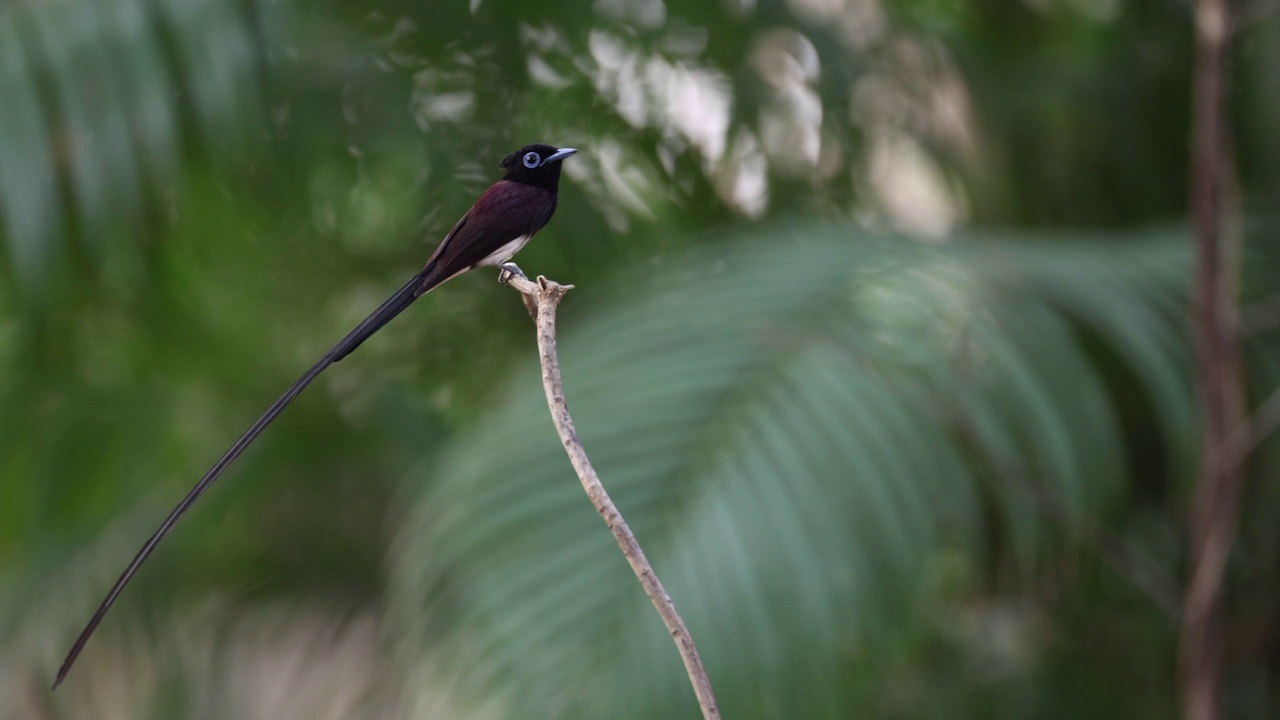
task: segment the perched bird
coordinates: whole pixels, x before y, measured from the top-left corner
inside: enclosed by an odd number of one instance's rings
[[[125,569],[69,651],[56,677],[54,689],[62,682],[87,641],[118,596],[174,524],[223,472],[311,381],[332,364],[347,356],[419,297],[452,278],[479,266],[499,266],[508,272],[521,273],[510,260],[550,220],[556,208],[562,160],[577,152],[574,148],[557,148],[543,143],[526,146],[502,160],[505,176],[485,190],[466,214],[453,227],[427,261],[423,268],[305,372],[223,455],[166,518]]]

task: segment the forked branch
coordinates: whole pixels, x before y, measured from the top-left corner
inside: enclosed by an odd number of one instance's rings
[[[1222,685],[1227,632],[1223,606],[1223,585],[1231,549],[1236,538],[1244,476],[1243,463],[1253,444],[1254,429],[1244,431],[1246,396],[1238,342],[1237,301],[1242,247],[1239,187],[1230,127],[1228,69],[1233,11],[1233,0],[1195,0],[1196,57],[1193,84],[1193,117],[1190,198],[1196,238],[1193,314],[1201,420],[1201,460],[1189,523],[1189,581],[1183,604],[1180,649],[1183,714],[1187,720],[1215,720],[1223,716]]]
[[[657,610],[676,644],[705,719],[721,718],[710,683],[691,635],[627,524],[609,497],[589,459],[577,433],[566,404],[558,362],[556,332],[556,313],[560,300],[573,285],[561,285],[540,276],[536,282],[504,270],[500,281],[523,294],[527,306],[535,317],[543,386],[554,424],[572,464],[590,500],[613,534],[638,579]]]

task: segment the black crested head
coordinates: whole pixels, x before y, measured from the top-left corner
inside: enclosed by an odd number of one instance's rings
[[[505,180],[519,182],[557,192],[561,169],[561,161],[578,151],[572,148],[558,148],[544,144],[530,144],[503,159],[498,166],[506,169]]]

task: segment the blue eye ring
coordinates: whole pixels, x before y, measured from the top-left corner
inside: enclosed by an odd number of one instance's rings
[[[539,166],[543,159],[535,152],[528,152],[523,156],[522,161],[526,168],[533,169]]]

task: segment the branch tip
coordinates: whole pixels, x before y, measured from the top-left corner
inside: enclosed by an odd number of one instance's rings
[[[503,275],[499,280],[520,292],[537,326],[537,340],[545,394],[553,422],[576,473],[590,500],[613,534],[634,573],[659,614],[675,642],[705,720],[719,720],[720,716],[709,678],[699,656],[692,637],[633,534],[605,490],[581,443],[565,401],[558,359],[556,333],[556,310],[561,297],[575,286],[563,285],[539,275],[535,284],[526,278]]]

